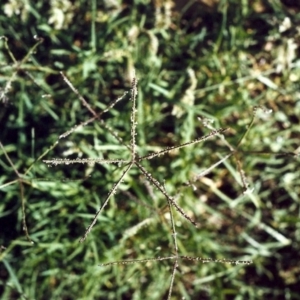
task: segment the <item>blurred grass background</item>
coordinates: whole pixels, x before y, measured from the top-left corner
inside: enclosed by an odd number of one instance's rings
[[[236,266],[217,264],[204,264],[182,261],[176,274],[172,299],[299,299],[299,268],[300,236],[299,204],[300,186],[299,157],[252,154],[248,151],[291,152],[299,155],[300,127],[299,77],[300,7],[298,1],[244,0],[163,1],[156,0],[24,1],[9,0],[1,3],[0,36],[6,36],[12,52],[19,62],[35,43],[34,34],[45,40],[13,78],[16,67],[1,39],[0,44],[0,139],[8,156],[21,174],[58,139],[59,135],[91,116],[58,73],[63,71],[92,107],[99,111],[129,88],[134,68],[139,79],[138,108],[138,143],[140,156],[164,147],[186,142],[209,132],[196,117],[209,118],[215,128],[230,127],[225,139],[236,146],[251,119],[254,106],[261,105],[273,110],[271,115],[259,113],[254,125],[241,146],[240,156],[246,176],[254,190],[252,194],[243,196],[235,159],[229,159],[194,184],[194,188],[184,184],[229,153],[227,148],[219,137],[149,162],[145,164],[154,177],[165,183],[167,191],[172,195],[178,194],[178,204],[201,224],[198,230],[175,213],[180,255],[254,260],[251,266]],[[121,172],[116,166],[109,165],[48,167],[39,159],[26,177],[25,192],[27,222],[33,246],[27,241],[22,226],[20,188],[14,171],[0,149],[0,299],[166,299],[173,263],[168,261],[124,266],[101,267],[97,264],[111,261],[171,255],[173,250],[171,231],[165,212],[155,213],[166,204],[165,198],[148,186],[138,172],[131,171],[83,244],[77,242]],[[127,159],[129,153],[96,122],[62,140],[45,158],[107,157]],[[127,97],[104,117],[106,123],[117,131],[128,145],[130,140],[130,104]],[[8,81],[12,80],[11,88],[5,91]]]

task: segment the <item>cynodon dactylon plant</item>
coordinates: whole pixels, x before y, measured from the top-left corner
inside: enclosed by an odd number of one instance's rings
[[[38,178],[32,178],[32,169],[42,161],[49,166],[62,166],[71,171],[73,164],[78,164],[92,168],[95,164],[100,165],[113,166],[114,179],[103,184],[109,186],[109,194],[104,196],[102,191],[97,199],[97,207],[93,204],[94,216],[86,215],[90,222],[80,239],[80,243],[89,238],[94,239],[92,230],[101,225],[103,215],[110,206],[114,207],[114,199],[121,198],[122,194],[127,196],[127,201],[134,201],[137,206],[142,206],[152,213],[151,217],[147,217],[135,224],[130,224],[130,228],[122,231],[120,247],[124,247],[122,256],[129,255],[118,260],[112,255],[107,255],[107,262],[103,262],[100,266],[105,267],[117,265],[121,268],[135,264],[143,263],[147,266],[156,263],[163,265],[170,262],[170,278],[167,285],[165,298],[171,299],[177,276],[184,274],[179,267],[185,263],[219,263],[235,265],[233,269],[250,264],[255,256],[241,250],[229,257],[240,257],[240,259],[221,258],[229,255],[220,255],[209,258],[205,250],[205,243],[200,247],[201,251],[192,249],[192,255],[187,255],[187,251],[182,251],[184,248],[182,240],[187,240],[187,233],[180,227],[183,220],[186,227],[190,225],[200,240],[195,240],[195,244],[202,244],[201,223],[198,219],[199,215],[185,203],[186,197],[181,195],[192,186],[196,190],[199,183],[209,186],[214,191],[219,192],[214,181],[207,175],[222,164],[226,164],[229,159],[233,158],[236,165],[237,172],[231,172],[238,175],[234,178],[242,188],[242,197],[249,197],[257,207],[256,197],[252,197],[251,175],[244,171],[243,158],[248,155],[266,155],[298,157],[300,155],[292,152],[250,151],[243,150],[243,144],[248,136],[253,125],[258,109],[262,109],[266,114],[271,112],[261,106],[254,107],[252,119],[236,143],[229,142],[225,134],[227,128],[213,128],[207,119],[199,118],[203,125],[210,130],[207,134],[187,142],[155,151],[139,146],[138,126],[137,107],[138,82],[136,76],[132,80],[129,99],[130,109],[130,117],[123,122],[130,125],[130,130],[128,141],[121,137],[122,133],[108,125],[105,114],[115,108],[121,101],[125,101],[127,93],[113,101],[98,113],[74,86],[65,74],[61,72],[61,77],[70,89],[75,93],[83,107],[91,113],[91,117],[58,135],[42,153],[23,169],[16,164],[5,144],[0,140],[0,149],[7,167],[11,169],[16,179],[1,183],[0,189],[4,189],[18,183],[21,204],[22,224],[26,236],[29,241],[36,240],[29,236],[30,227],[26,221],[26,204],[28,197],[24,192],[24,184],[33,187]],[[181,149],[192,151],[201,143],[213,138],[217,138],[218,143],[227,147],[225,155],[218,153],[219,160],[195,175],[190,181],[180,186],[181,193],[170,192],[165,180],[158,179],[160,170],[154,174],[151,164],[156,159],[169,156],[174,160]],[[67,158],[45,158],[69,137],[92,124],[102,128],[117,144],[121,150],[111,159],[110,153],[94,158],[89,157]],[[140,258],[133,250],[124,245],[128,237],[136,237],[138,231],[152,223],[154,214],[157,218],[159,225],[167,229],[168,244],[163,246],[165,254],[157,256],[151,252]],[[23,65],[41,41],[39,41],[19,63],[10,50],[5,39],[5,44],[9,54],[14,63],[14,71],[0,93],[2,103],[7,101],[12,82],[16,80],[17,73],[22,70],[31,80],[35,80]],[[123,189],[124,185],[130,186],[126,180],[131,176],[138,179],[134,184],[146,187],[146,192],[153,203],[145,203],[138,193],[133,195],[129,189]],[[271,227],[265,224],[260,224],[261,229],[284,244],[290,243],[287,239]],[[84,180],[89,181],[89,174],[85,174],[81,179],[63,179],[65,183],[71,185],[72,181],[78,182]],[[238,205],[239,198],[235,200],[229,199],[227,204],[230,209]],[[250,222],[252,215],[245,211],[236,211]],[[0,257],[4,257],[8,250],[1,246]],[[216,273],[215,278],[223,276],[229,273]],[[93,182],[100,189],[105,179],[101,183]],[[191,208],[199,207],[199,203],[193,203]],[[158,240],[159,246],[166,242]],[[118,208],[116,215],[122,212]],[[163,199],[163,204],[156,199]],[[54,175],[54,180],[58,178]]]
[[[97,219],[104,209],[113,195],[115,195],[120,185],[131,169],[136,168],[148,181],[156,189],[166,198],[172,235],[173,245],[173,251],[174,255],[169,256],[149,258],[133,260],[116,261],[103,264],[100,266],[119,265],[125,265],[137,263],[147,263],[155,261],[158,262],[169,260],[174,261],[171,276],[169,290],[167,299],[171,299],[172,292],[175,278],[176,271],[179,265],[179,261],[184,260],[206,263],[210,262],[236,264],[251,264],[252,262],[247,260],[215,259],[180,255],[178,250],[177,233],[173,212],[173,208],[184,218],[194,226],[197,227],[197,222],[191,218],[177,202],[174,197],[170,196],[166,190],[163,183],[161,183],[143,166],[142,162],[147,161],[179,149],[187,147],[204,141],[219,134],[222,134],[227,129],[213,129],[209,134],[180,145],[168,147],[165,149],[142,156],[139,156],[137,149],[136,134],[137,123],[136,116],[137,79],[134,77],[132,81],[130,103],[131,101],[131,109],[130,120],[131,128],[130,135],[131,137],[129,145],[124,142],[115,131],[108,127],[101,118],[101,114],[97,114],[80,94],[63,73],[61,73],[65,81],[78,96],[82,103],[93,115],[91,119],[76,126],[59,137],[64,138],[75,131],[78,127],[83,126],[93,121],[98,122],[117,140],[119,144],[124,145],[130,153],[130,160],[118,159],[85,158],[69,159],[62,159],[58,158],[43,160],[44,163],[55,166],[59,165],[82,164],[117,164],[120,168],[123,164],[123,171],[120,177],[111,189],[108,195],[104,200],[101,206],[96,213],[92,221],[87,228],[83,236],[81,237],[80,242],[84,241],[96,223]]]
[[[142,161],[152,159],[166,154],[178,149],[202,142],[216,135],[216,134],[224,132],[226,129],[213,130],[208,134],[204,136],[183,144],[166,148],[166,149],[143,156],[139,156],[137,152],[136,137],[136,125],[137,127],[136,114],[137,80],[135,77],[132,82],[131,95],[130,100],[132,104],[130,121],[131,127],[131,134],[130,132],[131,139],[129,145],[125,144],[122,139],[119,138],[118,134],[108,127],[105,124],[100,118],[101,115],[97,114],[88,104],[86,101],[73,86],[62,72],[65,81],[78,96],[81,101],[93,115],[93,117],[87,121],[82,123],[60,136],[61,137],[66,137],[80,126],[83,126],[95,120],[100,119],[101,125],[105,127],[117,140],[118,142],[126,147],[130,153],[131,158],[130,160],[116,159],[79,158],[74,160],[72,159],[62,159],[56,158],[54,159],[42,160],[47,164],[56,166],[61,164],[65,165],[74,164],[87,164],[100,163],[107,164],[111,163],[113,164],[124,165],[124,170],[121,176],[113,186],[108,195],[99,209],[96,213],[91,223],[87,228],[83,236],[80,240],[82,242],[85,240],[95,224],[99,215],[100,215],[112,196],[116,193],[119,186],[128,172],[135,166],[149,181],[156,188],[164,195],[169,205],[171,205],[188,221],[195,226],[197,226],[196,221],[189,217],[177,203],[174,198],[170,196],[164,188],[162,183],[155,179],[142,165]]]
[[[71,159],[48,159],[43,161],[49,165],[90,164],[98,163],[101,164],[116,164],[124,169],[121,175],[110,191],[108,195],[103,201],[100,207],[80,240],[82,242],[87,238],[89,233],[95,225],[100,214],[101,214],[111,198],[117,191],[127,174],[134,168],[138,170],[148,181],[157,190],[165,197],[167,203],[172,239],[172,249],[173,255],[163,256],[148,258],[118,261],[114,261],[102,264],[100,266],[125,265],[139,263],[146,263],[168,261],[173,261],[169,289],[167,299],[171,299],[176,274],[180,261],[185,260],[205,263],[210,262],[236,264],[252,264],[251,260],[214,259],[195,256],[180,255],[178,248],[178,242],[175,218],[173,214],[173,208],[184,218],[193,225],[197,227],[197,220],[192,219],[177,202],[174,197],[170,196],[163,184],[156,179],[143,165],[143,161],[147,161],[169,153],[172,151],[187,147],[204,141],[215,136],[219,136],[223,142],[229,149],[229,153],[223,157],[217,162],[210,167],[193,178],[189,184],[189,186],[209,173],[215,168],[232,156],[235,158],[238,173],[240,176],[240,183],[242,187],[244,195],[251,194],[253,188],[249,185],[248,180],[242,165],[242,155],[251,154],[286,155],[295,156],[295,154],[286,152],[274,153],[266,151],[245,151],[241,150],[241,144],[248,134],[254,123],[256,113],[258,108],[262,109],[268,115],[271,111],[261,107],[254,107],[253,112],[253,116],[245,131],[239,139],[235,147],[228,142],[223,134],[226,129],[214,129],[204,119],[203,124],[212,131],[209,134],[186,143],[169,147],[163,150],[140,156],[138,152],[136,133],[138,124],[136,118],[137,79],[133,78],[130,97],[131,107],[130,121],[131,127],[129,144],[122,140],[117,133],[110,128],[106,124],[74,87],[64,74],[62,74],[65,81],[70,87],[79,97],[84,106],[94,115],[88,122],[97,121],[116,139],[119,144],[127,148],[130,154],[130,159],[126,160],[122,158],[116,159],[85,158]],[[60,136],[65,137],[77,129],[77,126]],[[84,126],[87,122],[83,122],[78,126]],[[142,226],[141,224],[136,226]]]

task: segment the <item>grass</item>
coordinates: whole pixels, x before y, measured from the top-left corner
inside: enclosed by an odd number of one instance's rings
[[[252,5],[231,1],[220,1],[219,10],[207,12],[198,20],[169,18],[167,3],[137,2],[109,7],[77,1],[69,7],[68,13],[73,14],[73,21],[61,29],[48,24],[48,17],[41,12],[49,8],[40,3],[27,12],[27,17],[21,22],[14,14],[1,30],[8,40],[2,38],[1,63],[1,151],[0,262],[0,290],[3,299],[178,299],[222,299],[297,298],[299,215],[299,107],[297,81],[299,70],[297,58],[291,61],[285,51],[292,51],[290,44],[298,38],[292,31],[299,21],[293,9],[282,5],[259,1]],[[287,15],[295,25],[282,33],[277,29]],[[78,159],[90,159],[87,164],[49,165]],[[250,260],[252,265],[219,264],[224,258],[228,262]],[[211,133],[215,135],[202,143],[190,143]],[[131,86],[134,68],[140,84]],[[128,166],[123,167],[109,162],[117,158]],[[35,46],[31,36],[35,34],[42,37]],[[253,111],[256,106],[273,110],[270,115],[260,109]],[[26,30],[16,31],[20,24],[29,24]],[[110,191],[116,182],[118,190],[115,195]],[[197,229],[184,216],[198,223]],[[71,129],[89,119],[89,124]],[[243,194],[248,184],[252,193]],[[131,100],[123,93],[131,90]],[[217,128],[229,128],[224,132],[217,132]],[[99,115],[108,106],[110,111]],[[22,229],[26,223],[28,232]]]

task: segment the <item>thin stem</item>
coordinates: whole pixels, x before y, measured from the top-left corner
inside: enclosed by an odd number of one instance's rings
[[[17,180],[13,180],[4,184],[0,185],[0,189],[4,188],[19,181],[19,179],[15,179]]]
[[[172,146],[160,151],[151,153],[142,157],[139,157],[138,161],[147,160],[149,160],[155,157],[163,155],[170,152],[170,151],[183,148],[190,145],[196,144],[200,142],[202,142],[214,136],[227,130],[227,128],[223,129],[222,128],[217,130],[212,130],[209,134],[202,137],[198,138],[194,140],[180,145],[174,146]]]
[[[21,176],[19,172],[17,170],[7,153],[3,145],[0,140],[0,146],[7,160],[11,166],[15,173],[18,178],[18,180],[20,188],[20,194],[22,210],[22,219],[23,229],[28,240],[30,242],[33,244],[33,242],[30,237],[29,235],[28,228],[26,222],[26,218],[25,203],[26,203],[24,195],[24,188]]]
[[[81,244],[85,240],[95,224],[99,215],[100,215],[103,210],[108,203],[111,197],[111,196],[115,194],[118,187],[123,180],[125,176],[131,168],[133,164],[132,162],[123,173],[119,180],[117,182],[113,187],[109,193],[106,199],[103,204],[100,208],[96,213],[91,223],[87,228],[83,236],[80,240]]]
[[[147,171],[145,169],[140,163],[136,162],[135,163],[135,164],[141,171],[150,182],[155,186],[156,186],[159,191],[166,197],[167,201],[170,201],[172,204],[181,215],[196,227],[199,225],[189,217],[182,209],[174,200],[174,199],[170,197],[159,182]]]
[[[96,117],[97,114],[96,113],[91,107],[85,99],[73,85],[70,81],[64,74],[63,72],[60,72],[64,80],[71,89],[78,97],[84,106]]]
[[[64,164],[65,165],[80,163],[81,164],[91,164],[96,163],[107,164],[114,163],[123,164],[127,164],[131,162],[131,161],[119,159],[103,159],[93,158],[89,158],[81,159],[83,158],[71,159],[67,159],[53,158],[55,159],[47,160],[43,160],[44,163],[55,165],[55,166],[58,165]]]
[[[174,262],[172,270],[171,280],[169,289],[168,296],[167,300],[170,300],[171,298],[172,293],[174,284],[175,276],[178,265],[178,256],[176,256],[175,262]]]
[[[174,243],[174,246],[175,254],[178,255],[178,251],[177,238],[177,234],[176,232],[174,218],[172,210],[172,204],[168,198],[167,197],[168,207],[169,207],[170,219],[172,231],[172,235]],[[165,187],[163,187],[165,192],[166,192]]]
[[[156,261],[172,260],[177,258],[177,256],[170,256],[166,257],[161,257],[149,258],[133,260],[127,260],[111,262],[107,263],[99,264],[99,266],[106,266],[119,265],[123,265],[139,263],[144,263]]]
[[[245,173],[242,167],[242,164],[236,153],[234,156],[235,158],[238,170],[238,171],[240,175],[243,188],[243,192],[245,193],[248,189],[249,185],[247,181]]]
[[[177,238],[177,234],[176,232],[174,218],[172,210],[172,203],[171,203],[168,198],[168,205],[170,214],[170,218],[172,230],[172,237],[173,237],[175,253],[177,258],[174,263],[171,276],[171,280],[169,289],[168,298],[167,298],[168,300],[171,299],[174,283],[176,271],[178,266],[178,249]]]
[[[178,256],[174,256],[158,257],[141,259],[131,260],[127,260],[111,262],[107,263],[99,264],[99,266],[123,265],[139,263],[144,263],[156,261],[173,260],[174,260],[182,259],[180,260],[198,261],[202,263],[212,263],[210,262],[216,263],[220,263],[225,264],[225,263],[238,265],[240,264],[249,265],[253,263],[253,261],[249,260],[243,260],[221,259],[216,259],[197,257],[196,257],[180,255]]]
[[[194,181],[195,181],[208,174],[215,168],[226,160],[233,155],[234,155],[234,152],[232,152],[228,154],[217,162],[205,170],[198,174],[197,174],[193,180]]]
[[[238,149],[244,139],[248,134],[252,126],[253,126],[256,114],[258,108],[263,108],[259,106],[254,106],[253,109],[253,114],[250,122],[246,130],[242,136],[237,144],[236,149]]]
[[[136,119],[136,113],[137,111],[136,106],[137,88],[137,79],[134,77],[132,81],[131,96],[132,105],[131,116],[131,140],[130,144],[131,148],[132,161],[134,161],[136,156],[136,137],[135,139],[136,133],[136,124],[137,126]]]

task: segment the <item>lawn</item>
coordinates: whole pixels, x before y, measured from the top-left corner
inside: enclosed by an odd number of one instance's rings
[[[37,1],[33,3],[10,0],[1,4],[0,31],[0,299],[9,299],[299,299],[300,257],[300,95],[299,91],[300,69],[299,51],[300,33],[300,7],[297,1],[245,0],[154,1],[146,0]]]

